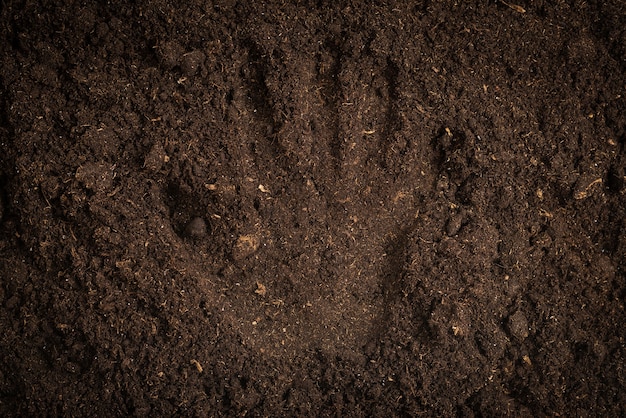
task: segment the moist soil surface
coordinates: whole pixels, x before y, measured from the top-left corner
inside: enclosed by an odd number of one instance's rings
[[[626,295],[626,4],[620,0],[606,1],[330,2],[149,2],[3,1],[0,16],[0,416],[624,416],[626,409],[625,299]]]

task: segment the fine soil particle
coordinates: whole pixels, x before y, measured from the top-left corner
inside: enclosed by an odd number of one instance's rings
[[[253,2],[164,1],[102,2],[12,0],[1,3],[0,19],[0,416],[626,416],[626,299],[626,4],[622,0],[510,1]]]

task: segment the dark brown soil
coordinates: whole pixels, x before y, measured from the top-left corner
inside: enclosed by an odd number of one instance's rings
[[[0,78],[0,416],[624,416],[626,412],[626,186],[626,4],[622,0],[358,2],[249,2],[169,1],[103,2],[6,0],[0,4]]]

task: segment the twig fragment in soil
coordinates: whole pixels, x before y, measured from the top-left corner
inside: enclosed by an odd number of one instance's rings
[[[580,186],[576,188],[574,193],[573,195],[574,199],[579,200],[586,199],[589,195],[589,190],[595,185],[603,182],[602,178],[597,178],[585,186]]]
[[[522,7],[520,6],[515,4],[511,4],[501,0],[502,3],[512,9],[519,13],[524,13],[527,11]]]
[[[190,363],[195,366],[199,373],[202,373],[203,371],[203,369],[201,365],[196,359],[192,359]]]

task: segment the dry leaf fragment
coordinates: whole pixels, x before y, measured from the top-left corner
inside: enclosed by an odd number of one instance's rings
[[[241,235],[237,240],[233,248],[233,258],[236,260],[241,260],[247,257],[256,252],[259,247],[260,243],[260,238],[256,235]]]
[[[257,288],[255,291],[255,293],[261,296],[265,296],[267,292],[267,291],[266,287],[261,283],[257,281],[256,284],[257,284]]]

